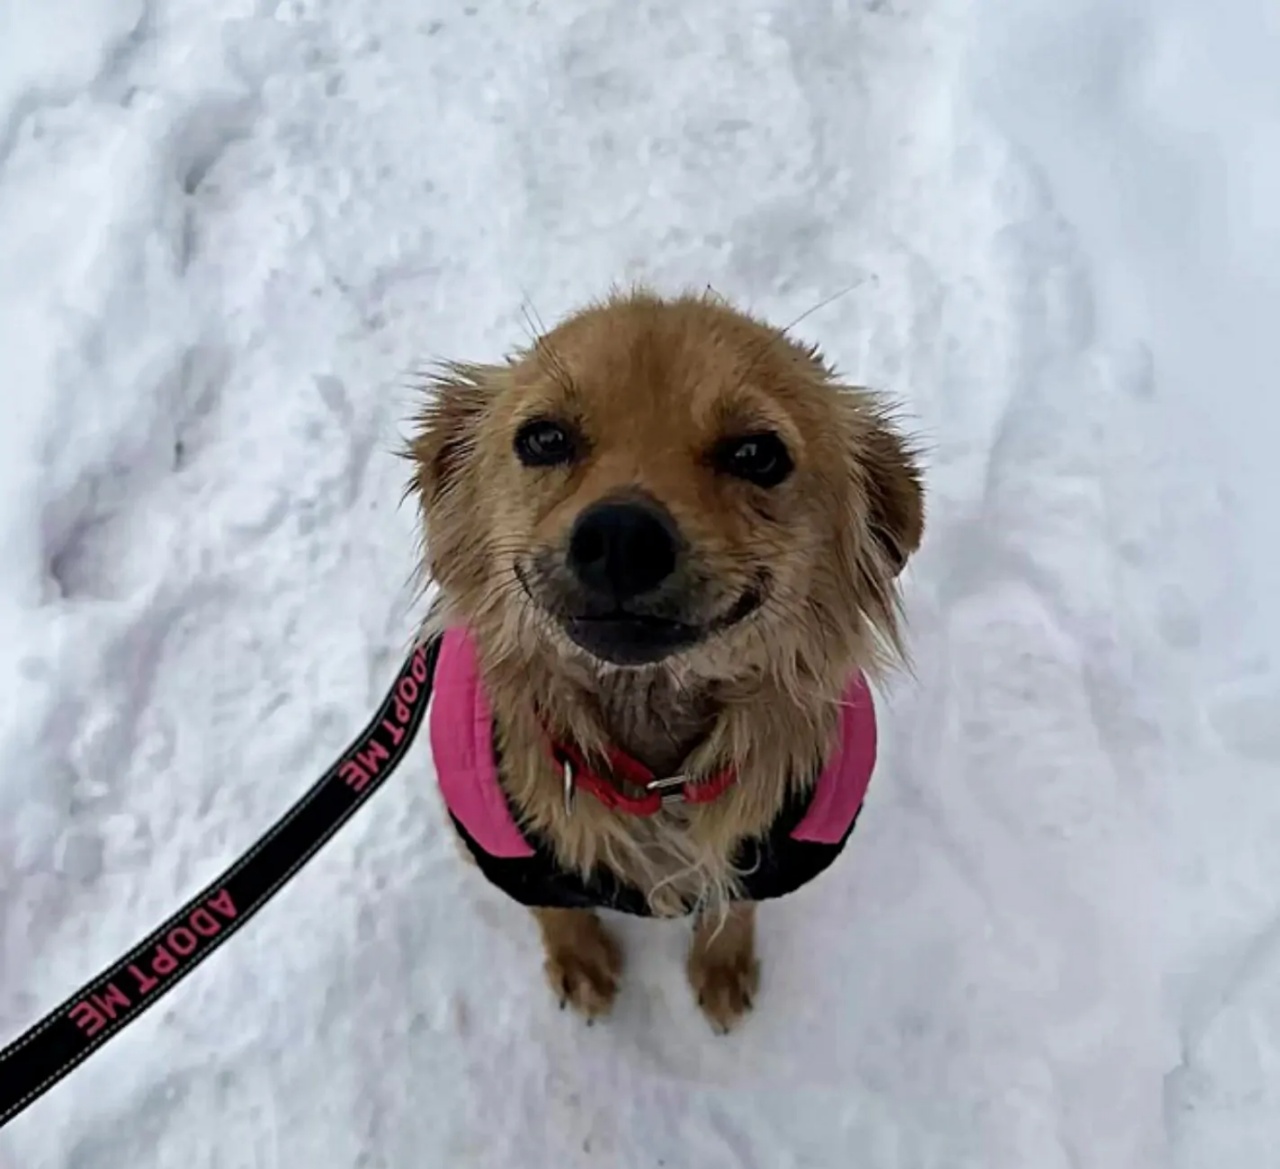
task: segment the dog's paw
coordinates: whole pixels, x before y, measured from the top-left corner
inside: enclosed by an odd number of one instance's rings
[[[753,1007],[760,980],[760,965],[751,949],[743,949],[690,960],[688,971],[689,980],[702,1013],[718,1034],[728,1034]]]
[[[687,975],[701,1011],[718,1034],[728,1034],[752,1008],[759,987],[760,969],[755,946],[755,905],[749,902],[737,902],[720,914],[701,915],[696,922],[687,961]]]
[[[544,969],[550,986],[562,1008],[569,1004],[591,1023],[608,1013],[616,997],[622,969],[622,955],[618,944],[594,915],[585,915],[572,931],[565,931],[565,936],[548,940]]]

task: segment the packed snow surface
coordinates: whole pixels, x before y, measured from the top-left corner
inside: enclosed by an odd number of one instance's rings
[[[916,670],[882,695],[882,761],[851,849],[824,879],[762,913],[763,995],[738,1034],[713,1038],[682,981],[683,924],[621,923],[631,965],[614,1019],[591,1029],[555,1008],[529,920],[456,859],[421,743],[405,769],[237,939],[0,1135],[4,1169],[455,1169],[773,1169],[858,1166],[864,1169],[1272,1169],[1280,1153],[1280,462],[1280,9],[1270,0],[690,0],[684,3],[589,0],[0,0],[0,1043],[17,1035],[237,858],[340,751],[380,697],[414,628],[416,527],[395,453],[414,403],[410,370],[435,357],[492,359],[526,338],[525,313],[550,321],[620,282],[714,289],[782,323],[841,293],[798,325],[852,378],[898,395],[929,450],[930,532],[905,582]]]

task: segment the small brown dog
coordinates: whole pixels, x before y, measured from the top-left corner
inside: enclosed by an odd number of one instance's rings
[[[541,932],[552,989],[590,1018],[608,1011],[617,990],[622,955],[595,908],[661,915],[696,913],[687,974],[707,1018],[725,1031],[751,1007],[758,982],[753,903],[795,889],[831,863],[853,826],[874,758],[874,725],[864,678],[900,657],[897,576],[923,536],[923,492],[914,456],[873,394],[841,384],[815,350],[707,295],[665,299],[637,291],[577,313],[500,366],[450,365],[436,376],[410,451],[425,524],[427,569],[441,588],[432,623],[449,631],[436,668],[432,737],[442,789],[462,839],[486,876],[533,911]]]

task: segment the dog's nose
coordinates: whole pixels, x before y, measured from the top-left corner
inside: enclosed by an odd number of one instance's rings
[[[597,597],[621,604],[656,589],[675,570],[679,547],[679,539],[674,521],[668,512],[654,501],[606,501],[591,506],[578,517],[571,532],[568,553],[569,566],[583,586]]]

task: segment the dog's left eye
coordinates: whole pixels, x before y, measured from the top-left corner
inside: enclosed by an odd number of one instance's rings
[[[795,465],[783,440],[774,432],[762,432],[723,441],[716,449],[714,459],[717,469],[766,489],[777,486],[789,476]]]
[[[537,419],[524,424],[516,433],[514,441],[515,452],[523,464],[530,467],[550,467],[564,464],[573,460],[577,451],[577,444],[573,435],[565,426],[551,420]]]

